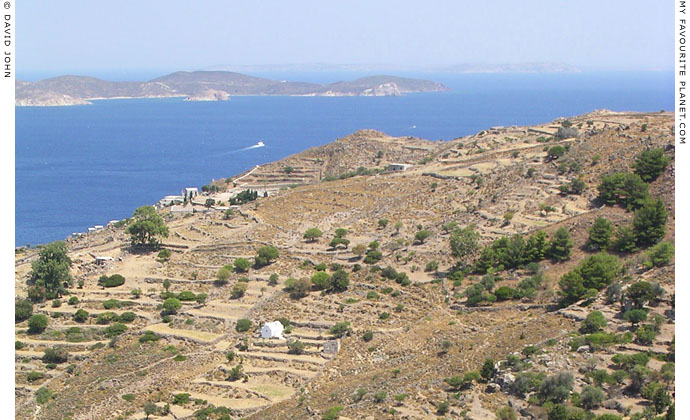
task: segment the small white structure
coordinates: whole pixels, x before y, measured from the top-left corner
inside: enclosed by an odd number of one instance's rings
[[[180,195],[170,195],[163,197],[158,203],[162,206],[167,206],[169,205],[183,203],[185,198],[184,196]]]
[[[270,322],[263,325],[261,329],[261,338],[274,338],[283,339],[282,333],[284,328],[281,322],[277,321],[273,321],[275,322]]]
[[[402,171],[409,169],[412,165],[400,163],[390,163],[388,166],[387,170],[391,172]]]
[[[104,226],[102,225],[96,225],[94,226],[95,230],[103,230],[104,228]]]
[[[114,225],[115,224],[119,222],[119,220],[112,220],[108,222],[106,226],[109,227]]]
[[[96,256],[95,258],[97,266],[98,265],[104,265],[108,262],[114,261],[113,260],[113,258],[109,256]]]
[[[198,195],[198,189],[195,187],[185,187],[181,192],[182,196],[190,199],[195,196]]]

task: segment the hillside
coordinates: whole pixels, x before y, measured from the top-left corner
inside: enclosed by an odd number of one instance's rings
[[[447,90],[442,84],[424,80],[403,78],[391,76],[373,76],[349,82],[341,82],[325,85],[302,82],[280,81],[250,76],[238,73],[223,71],[197,71],[193,72],[177,72],[144,82],[112,82],[84,76],[63,76],[32,82],[16,81],[16,106],[44,106],[84,104],[93,99],[148,97],[148,98],[186,96],[196,98],[208,96],[209,91],[229,95],[298,95],[321,96],[388,96],[414,92],[433,92]]]
[[[168,207],[158,209],[170,232],[161,245],[170,255],[132,248],[123,223],[66,241],[73,281],[58,304],[51,300],[33,303],[33,313],[48,315],[45,331],[29,333],[26,319],[16,322],[16,419],[144,419],[146,403],[155,403],[153,419],[295,419],[410,419],[465,418],[494,420],[496,412],[513,413],[520,419],[545,419],[560,412],[606,414],[628,419],[650,410],[665,413],[674,396],[674,262],[672,254],[649,265],[650,243],[610,251],[619,267],[604,270],[578,269],[598,254],[586,245],[594,220],[603,216],[616,230],[640,220],[640,212],[598,198],[602,175],[632,171],[636,156],[648,149],[658,149],[669,162],[656,178],[636,187],[661,203],[669,216],[654,241],[675,242],[673,114],[597,112],[530,127],[495,127],[447,142],[392,137],[374,130],[362,130],[327,144],[204,186],[208,192],[193,198],[194,214],[180,214]],[[27,297],[32,262],[37,261],[39,249],[17,251],[15,283],[17,297]],[[573,245],[562,259],[558,245],[528,262],[529,237],[542,233],[551,241],[566,232]],[[574,301],[562,301],[563,278],[604,279],[607,284],[579,290]],[[451,249],[451,238],[472,224],[478,235],[478,245]],[[261,325],[281,319],[287,340],[260,338]],[[252,265],[261,247],[274,246],[279,254],[261,266]],[[229,201],[246,189],[257,190],[258,199],[229,207]],[[100,276],[123,275],[125,284],[107,288],[98,284]],[[593,330],[581,329],[582,321],[597,310],[604,319]],[[44,351],[54,347],[65,349],[67,360],[52,364]],[[629,323],[632,297],[648,319]],[[172,296],[182,301],[175,313],[166,313],[162,303]],[[323,234],[304,239],[308,229],[317,227]],[[388,171],[390,164],[407,164],[403,171]],[[482,273],[480,261],[487,261],[489,274]],[[89,312],[84,318],[74,317],[78,310]]]

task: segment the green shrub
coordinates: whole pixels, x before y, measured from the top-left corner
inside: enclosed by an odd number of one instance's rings
[[[120,397],[124,400],[128,402],[131,402],[135,400],[135,395],[133,394],[124,394]]]
[[[153,342],[157,341],[161,339],[161,336],[151,331],[146,330],[139,339],[139,343],[144,343],[153,341]]]
[[[120,308],[121,306],[121,302],[115,299],[109,299],[105,301],[102,304],[105,309],[109,309]]]
[[[512,288],[507,286],[503,286],[499,288],[494,292],[494,293],[498,301],[502,301],[509,300],[513,298],[515,294],[515,289]]]
[[[363,333],[362,337],[365,342],[370,342],[373,338],[373,332],[371,331],[367,331]]]
[[[101,287],[116,287],[125,284],[125,278],[119,274],[115,274],[109,277],[104,275],[99,278],[98,283]]]
[[[184,405],[190,402],[190,394],[186,393],[181,393],[179,394],[175,394],[173,397],[173,404],[178,405]]]
[[[46,316],[41,314],[33,315],[29,318],[28,325],[28,334],[37,334],[43,332],[47,328],[48,324],[48,320]]]
[[[387,392],[383,391],[377,391],[373,396],[373,398],[376,403],[379,403],[384,402],[387,396]]]
[[[114,323],[105,328],[104,331],[106,337],[111,338],[116,337],[122,334],[127,330],[127,326],[125,324],[119,323]]]
[[[229,373],[228,380],[233,381],[240,379],[243,375],[243,364],[239,364],[234,367],[230,369]]]
[[[74,321],[79,323],[83,323],[84,322],[88,319],[89,315],[89,314],[86,310],[82,309],[78,309],[73,316]]]
[[[64,348],[55,346],[44,350],[44,354],[41,360],[45,363],[54,363],[58,364],[66,362],[68,360],[69,354]]]
[[[227,284],[229,278],[231,273],[229,269],[228,269],[224,267],[217,272],[216,277],[217,278],[216,283],[218,285],[223,285]]]
[[[235,271],[239,273],[244,273],[248,272],[251,266],[251,262],[247,259],[243,258],[239,258],[235,259],[233,264],[234,268]]]
[[[172,253],[169,249],[165,249],[165,248],[161,250],[160,250],[157,256],[160,263],[161,262],[165,262],[169,260],[172,254]]]
[[[607,321],[603,314],[599,311],[593,311],[588,314],[586,318],[582,323],[580,328],[581,332],[586,333],[593,333],[599,331],[603,328],[607,326]]]
[[[34,382],[38,380],[43,379],[45,376],[46,375],[42,372],[32,371],[27,374],[27,381],[30,382]]]
[[[347,334],[349,334],[350,330],[350,323],[348,322],[338,322],[333,326],[329,329],[329,333],[337,337],[341,337]]]
[[[660,267],[668,264],[674,257],[675,249],[673,245],[669,242],[661,242],[648,250],[647,255],[650,264],[655,267]]]
[[[288,343],[288,354],[294,354],[299,355],[304,353],[306,346],[306,344],[298,340],[295,340]]]
[[[250,330],[252,326],[252,322],[248,319],[239,319],[236,324],[235,328],[237,332],[242,333]]]
[[[517,420],[517,414],[513,408],[509,406],[505,406],[496,411],[496,420]]]
[[[74,305],[78,304],[79,300],[76,296],[71,296],[68,301],[69,306],[70,305]]]
[[[264,246],[258,250],[257,255],[255,258],[255,264],[257,268],[259,268],[270,264],[271,262],[279,257],[279,253],[278,249],[272,246]]]
[[[315,228],[310,228],[306,230],[303,236],[303,238],[309,242],[313,242],[315,241],[323,235],[323,233],[320,229],[313,227]]]
[[[163,311],[165,315],[173,315],[175,314],[181,309],[182,305],[179,299],[172,297],[166,299],[163,303]]]
[[[339,418],[339,414],[344,408],[340,405],[336,405],[338,406],[334,406],[327,409],[322,416],[322,420],[335,420]]]
[[[613,249],[621,253],[629,253],[637,251],[636,239],[636,235],[631,226],[620,226],[617,230],[615,239],[612,244]]]
[[[605,394],[600,388],[587,385],[582,389],[580,395],[580,399],[582,407],[588,410],[598,408],[605,399]]]
[[[561,372],[545,378],[540,385],[538,394],[540,401],[544,402],[549,401],[555,403],[560,403],[567,399],[568,396],[573,387],[574,380],[572,374],[568,372]]]
[[[247,284],[243,282],[239,282],[234,285],[233,286],[231,293],[231,297],[234,299],[238,299],[244,296],[246,292],[247,288]]]
[[[33,312],[33,305],[30,300],[24,299],[16,299],[15,302],[15,322],[20,322],[30,318]]]
[[[110,311],[109,311],[98,314],[96,319],[96,323],[100,325],[105,325],[115,321],[118,320],[118,315],[113,312]]]
[[[36,402],[40,405],[42,405],[49,401],[53,396],[52,392],[48,389],[44,387],[40,387],[35,393]]]

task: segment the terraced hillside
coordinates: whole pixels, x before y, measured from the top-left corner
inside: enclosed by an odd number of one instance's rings
[[[126,230],[128,221],[66,241],[72,284],[55,300],[32,284],[32,265],[43,256],[40,249],[17,250],[15,291],[20,300],[32,295],[32,314],[47,317],[43,328],[25,314],[16,318],[16,419],[114,419],[327,418],[356,419],[403,418],[541,418],[611,414],[623,418],[666,413],[673,401],[674,265],[666,244],[674,244],[674,183],[673,115],[600,111],[533,127],[496,127],[445,143],[394,137],[364,129],[337,141],[211,184],[210,192],[194,198],[192,215],[158,209],[169,231],[158,250],[133,248]],[[630,207],[601,200],[602,176],[637,171],[634,162],[644,150],[659,150],[666,163],[655,178],[618,184],[614,198],[622,202],[640,196]],[[604,270],[588,233],[598,218],[606,218],[614,231]],[[641,213],[652,210],[652,199],[660,199],[668,217],[656,217],[654,239],[647,242]],[[279,319],[284,327],[283,338],[261,338],[261,326]],[[259,191],[257,199],[229,207],[230,198],[247,189]],[[107,287],[101,276],[122,275],[125,283]],[[597,310],[606,322],[582,325]],[[403,171],[387,171],[391,163],[409,164]],[[267,246],[278,253],[260,262]],[[553,394],[549,384],[560,381],[561,391]]]

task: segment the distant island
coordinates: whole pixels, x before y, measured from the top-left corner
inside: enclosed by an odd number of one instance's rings
[[[253,95],[339,96],[397,96],[414,92],[436,92],[449,90],[443,84],[433,81],[384,75],[371,76],[349,81],[342,81],[324,85],[306,82],[282,81],[256,77],[234,72],[222,71],[204,71],[184,72],[180,71],[144,82],[113,82],[85,76],[62,76],[31,82],[16,80],[15,102],[16,106],[57,106],[90,104],[93,99],[184,97],[190,101],[210,101],[227,100],[230,96]]]

